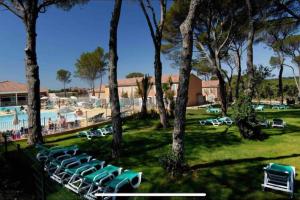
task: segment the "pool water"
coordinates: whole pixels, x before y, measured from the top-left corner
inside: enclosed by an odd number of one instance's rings
[[[8,130],[16,128],[13,124],[14,116],[14,112],[12,112],[12,114],[0,116],[0,131]],[[27,127],[28,116],[26,112],[22,111],[20,111],[20,107],[1,107],[1,111],[3,108],[9,110],[13,110],[17,109],[18,112],[19,110],[18,115],[19,124],[17,127],[23,126]],[[51,121],[54,122],[57,120],[58,120],[58,116],[56,112],[53,112],[47,111],[45,112],[41,112],[41,124],[44,125],[46,124],[47,126],[48,119],[51,118]],[[77,117],[74,112],[70,112],[72,113],[65,113],[60,115],[65,117],[67,122],[75,121],[81,119]]]

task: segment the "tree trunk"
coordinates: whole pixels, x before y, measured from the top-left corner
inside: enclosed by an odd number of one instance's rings
[[[185,21],[181,24],[180,29],[183,40],[182,41],[182,49],[181,56],[182,62],[180,67],[179,78],[179,82],[176,101],[174,125],[173,136],[172,151],[176,159],[175,158],[174,166],[175,170],[182,170],[185,163],[184,158],[184,144],[183,139],[184,141],[185,123],[186,107],[188,99],[188,95],[189,79],[191,70],[191,66],[193,43],[193,33],[196,10],[200,3],[200,0],[192,0],[190,4],[189,12]]]
[[[284,100],[283,91],[283,84],[282,80],[283,72],[283,65],[280,65],[279,73],[278,78],[278,96],[280,96],[280,102],[282,105]]]
[[[246,2],[248,9],[248,15],[249,25],[248,29],[249,29],[248,33],[247,44],[247,67],[248,83],[248,87],[246,91],[246,95],[247,95],[250,97],[251,101],[254,95],[254,73],[255,73],[253,61],[253,51],[254,33],[254,21],[252,11],[252,7],[251,0],[246,0]]]
[[[39,67],[37,63],[36,46],[36,28],[37,12],[35,9],[35,5],[32,5],[32,9],[30,11],[33,13],[28,13],[24,19],[27,34],[26,39],[26,46],[25,51],[26,59],[26,74],[28,89],[28,107],[27,111],[28,117],[28,126],[30,130],[28,140],[28,144],[31,145],[39,143],[43,143],[42,130],[41,126],[40,113],[40,107],[41,109],[40,100],[40,88],[39,71]]]
[[[226,88],[224,79],[220,71],[216,66],[215,68],[215,73],[219,81],[220,89],[220,97],[221,103],[222,115],[225,116],[227,115],[227,101]]]
[[[120,107],[118,91],[117,74],[117,63],[118,59],[117,52],[117,32],[118,26],[121,10],[122,0],[115,0],[115,3],[110,24],[110,28],[109,49],[109,87],[110,95],[111,111],[113,131],[112,152],[112,158],[116,158],[120,157],[121,152],[122,130],[122,121],[120,113]]]
[[[101,74],[100,81],[100,85],[99,94],[98,97],[100,101],[101,94],[102,82],[102,76]]]
[[[160,48],[155,48],[155,60],[154,64],[155,72],[155,79],[156,97],[156,101],[158,106],[160,117],[160,121],[163,127],[163,128],[167,128],[167,116],[165,107],[163,99],[163,93],[161,80],[162,76],[162,65],[160,55]]]
[[[239,90],[241,79],[241,58],[239,53],[238,51],[240,50],[237,50],[236,55],[236,61],[237,71],[238,75],[237,73],[237,78],[235,92],[235,98],[238,99],[239,97]]]
[[[141,114],[144,118],[147,114],[147,98],[143,98],[142,101]]]
[[[64,83],[64,97],[66,97],[66,92],[65,85],[65,81]]]

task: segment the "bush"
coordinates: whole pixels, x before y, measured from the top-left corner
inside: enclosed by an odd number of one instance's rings
[[[250,97],[245,95],[241,95],[233,107],[233,117],[239,129],[241,136],[246,139],[260,139],[262,135],[261,132],[260,127],[256,118],[256,114],[252,106],[251,98]]]

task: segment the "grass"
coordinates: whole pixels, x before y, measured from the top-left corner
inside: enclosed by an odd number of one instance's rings
[[[300,156],[300,109],[292,109],[281,111],[267,110],[258,114],[270,119],[277,117],[282,118],[288,123],[288,127],[284,129],[274,129],[270,128],[262,130],[269,136],[264,141],[253,141],[243,140],[240,136],[236,126],[229,127],[225,126],[216,127],[210,126],[200,126],[197,120],[215,116],[204,112],[204,110],[188,110],[185,139],[185,158],[191,170],[179,177],[173,178],[169,176],[160,165],[159,160],[171,147],[172,139],[172,128],[165,130],[156,130],[158,120],[127,120],[123,127],[124,131],[122,153],[122,158],[115,160],[110,159],[110,148],[112,136],[94,139],[89,141],[84,138],[78,138],[74,134],[49,138],[47,140],[47,145],[68,145],[75,144],[79,145],[80,149],[97,158],[116,165],[121,166],[125,169],[130,169],[143,172],[143,178],[141,186],[134,192],[203,192],[207,193],[207,199],[245,199],[286,199],[288,195],[272,192],[262,192],[261,188],[261,184],[263,180],[263,172],[262,167],[271,162],[292,165],[300,170],[300,164],[299,160]],[[77,197],[58,186],[54,186],[46,199],[76,199]],[[300,182],[300,177],[296,177],[296,184]],[[26,146],[26,143],[21,143],[22,148]],[[296,191],[296,199],[300,197]],[[54,182],[49,184],[56,185]]]

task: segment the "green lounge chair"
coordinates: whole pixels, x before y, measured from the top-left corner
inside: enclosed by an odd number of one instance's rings
[[[264,167],[264,182],[262,185],[263,190],[266,188],[271,188],[269,189],[277,190],[289,193],[292,198],[294,194],[294,181],[296,173],[295,168],[296,167],[285,165],[283,165],[271,163],[268,166]]]
[[[210,125],[217,126],[221,125],[221,122],[217,121],[219,120],[217,119],[210,118],[210,119],[201,120],[199,121],[200,125]]]
[[[142,172],[139,172],[137,173],[133,171],[129,170],[125,170],[123,173],[112,179],[108,182],[104,184],[104,187],[98,187],[97,189],[92,191],[88,191],[86,195],[84,197],[90,200],[93,200],[97,198],[97,197],[101,197],[104,199],[108,199],[108,197],[105,197],[105,193],[116,193],[125,186],[129,184],[132,188],[136,188],[140,186],[142,176]],[[113,200],[115,200],[116,197],[112,197]]]
[[[221,124],[224,124],[229,125],[229,126],[233,124],[233,120],[231,118],[224,116],[226,117],[221,117],[217,119]]]
[[[79,149],[78,150],[78,146],[74,145],[65,147],[59,146],[57,146],[49,148],[44,148],[38,152],[36,157],[38,161],[45,162],[49,159],[55,157],[59,157],[57,156],[68,154],[75,155]]]
[[[82,193],[82,191],[87,191],[92,190],[88,188],[93,188],[94,184],[96,186],[101,185],[103,180],[107,179],[109,177],[114,177],[120,174],[122,169],[122,168],[111,165],[107,165],[107,166],[101,169],[97,170],[91,170],[82,174],[73,176],[68,182],[65,186],[67,188],[76,193]]]
[[[215,108],[211,106],[209,106],[206,111],[208,113],[220,113],[221,112],[220,108]]]
[[[105,161],[101,161],[94,159],[92,161],[86,162],[82,164],[78,163],[73,163],[72,167],[67,168],[61,172],[52,174],[51,178],[55,181],[61,184],[71,179],[72,177],[73,176],[86,173],[88,171],[93,169],[95,170],[102,169],[104,165]]]
[[[113,130],[112,125],[105,125],[104,127],[97,129],[101,134],[101,136],[104,136],[108,134],[112,134]]]
[[[45,166],[45,169],[50,175],[59,173],[65,169],[77,166],[83,163],[87,162],[91,160],[91,156],[88,155],[84,153],[79,155],[78,155],[70,157],[71,158],[65,158],[57,160],[57,159],[52,160],[49,164]]]

